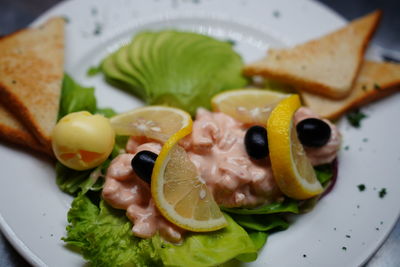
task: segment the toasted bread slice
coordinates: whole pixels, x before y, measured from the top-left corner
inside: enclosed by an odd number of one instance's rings
[[[400,91],[400,64],[366,61],[365,61],[362,66],[360,73],[353,87],[351,94],[346,98],[342,100],[334,100],[308,93],[302,92],[301,95],[306,106],[312,109],[313,111],[322,116],[331,119],[337,119],[346,112],[357,107],[364,105],[370,102],[384,97],[396,91]]]
[[[0,139],[28,148],[51,155],[52,153],[35,138],[17,118],[6,108],[2,105],[0,105]]]
[[[50,148],[51,144],[51,133],[56,121],[58,112],[63,74],[64,56],[64,19],[60,18],[54,18],[37,28],[25,29],[0,39],[0,101],[10,109],[21,121],[37,138],[44,146]]]
[[[346,26],[332,33],[288,49],[270,49],[265,59],[246,66],[243,72],[247,75],[259,75],[286,83],[292,85],[297,89],[307,91],[318,94],[337,99],[343,98],[348,95],[357,74],[365,52],[366,47],[378,24],[381,14],[380,10],[353,21]]]

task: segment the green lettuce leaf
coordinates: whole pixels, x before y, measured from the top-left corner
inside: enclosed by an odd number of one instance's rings
[[[73,200],[68,216],[67,237],[63,238],[66,243],[74,248],[78,248],[85,258],[94,266],[160,266],[161,263],[153,246],[151,239],[142,239],[133,236],[131,230],[132,224],[126,217],[124,212],[116,210],[110,207],[101,200],[99,204],[99,207],[92,203],[88,197],[84,195],[80,195]]]
[[[96,99],[94,93],[94,88],[86,88],[81,86],[72,79],[68,74],[64,74],[64,80],[63,78],[60,106],[58,117],[59,119],[68,114],[74,112],[86,110],[92,113],[95,113],[97,109],[97,104]]]
[[[274,214],[251,215],[237,214],[232,214],[232,218],[241,226],[247,229],[258,231],[284,230],[285,230],[289,227],[289,223],[279,216]]]
[[[103,115],[104,117],[109,118],[113,117],[113,116],[117,115],[117,111],[116,113],[113,109],[109,108],[97,108],[95,112],[97,114]]]
[[[58,161],[56,164],[56,182],[59,188],[64,192],[72,195],[76,195],[79,192],[85,193],[90,190],[96,191],[101,190],[104,182],[104,176],[111,161],[113,157],[112,154],[106,161],[97,167],[89,170],[81,171],[74,170],[67,167]],[[116,148],[114,146],[114,151]]]
[[[164,241],[159,237],[153,237],[153,244],[165,265],[170,266],[214,266],[228,261],[240,255],[245,254],[245,255],[252,254],[254,257],[249,260],[255,260],[254,255],[257,255],[257,250],[252,240],[243,228],[238,225],[231,217],[225,214],[226,218],[228,222],[228,226],[218,231],[207,233],[191,233],[187,235],[182,245],[174,245]]]
[[[316,173],[317,178],[322,185],[325,186],[333,177],[333,168],[332,164],[323,164],[325,165],[321,165],[314,167],[314,169]]]
[[[248,234],[254,245],[256,249],[257,250],[261,249],[265,244],[267,240],[268,236],[268,234],[267,232],[255,231],[248,231]],[[258,256],[258,252],[255,252],[251,253],[242,254],[236,257],[236,259],[237,259],[244,262],[250,262],[256,260]]]
[[[250,231],[248,232],[249,236],[253,242],[254,245],[257,250],[261,249],[265,244],[267,240],[268,236],[268,233],[260,231]]]
[[[260,207],[254,208],[222,208],[224,211],[235,214],[266,214],[281,213],[286,212],[293,213],[297,214],[299,212],[298,209],[298,202],[294,200],[286,198],[285,201],[268,204]]]
[[[57,161],[56,166],[56,182],[59,188],[64,192],[70,194],[74,194],[76,193],[83,188],[83,185],[90,175],[92,171],[92,170],[81,171],[77,171],[69,168]]]

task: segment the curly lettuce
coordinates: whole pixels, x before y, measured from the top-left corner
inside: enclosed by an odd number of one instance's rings
[[[133,236],[131,231],[132,225],[123,212],[112,208],[100,199],[98,206],[86,195],[80,194],[72,203],[68,216],[67,236],[63,240],[69,245],[79,249],[83,256],[94,266],[158,266],[162,265],[169,266],[214,266],[238,257],[244,260],[254,260],[260,245],[256,246],[254,242],[259,242],[260,238],[256,235],[252,237],[229,216],[225,215],[229,225],[221,230],[208,233],[188,233],[182,244],[172,244],[165,241],[159,236],[155,236],[151,239],[143,239]]]

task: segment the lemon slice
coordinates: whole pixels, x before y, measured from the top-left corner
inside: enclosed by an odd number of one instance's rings
[[[232,90],[221,93],[213,97],[211,101],[213,111],[222,112],[242,122],[247,123],[265,124],[272,109],[283,99],[289,95],[268,90],[256,89],[240,89],[238,90]]]
[[[151,188],[152,196],[157,207],[164,217],[174,224],[180,226],[181,228],[196,232],[204,232],[217,230],[226,226],[227,222],[206,185],[199,175],[195,166],[190,160],[185,150],[178,145],[179,140],[191,132],[191,128],[186,128],[181,130],[174,135],[164,144],[155,164],[152,175]]]
[[[146,106],[129,111],[115,116],[110,119],[110,122],[117,135],[144,136],[165,142],[168,138],[183,128],[190,128],[192,124],[192,120],[190,114],[182,110],[175,108],[163,106]]]
[[[278,186],[283,193],[288,196],[295,199],[307,199],[322,193],[323,189],[320,183],[317,179],[314,169],[306,155],[304,149],[297,136],[296,128],[293,122],[293,117],[296,110],[301,106],[299,96],[293,95],[281,101],[271,113],[267,123],[268,141],[271,164],[275,180]]]

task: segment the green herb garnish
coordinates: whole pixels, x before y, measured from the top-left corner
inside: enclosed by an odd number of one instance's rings
[[[387,193],[386,188],[382,188],[379,192],[379,196],[380,198],[384,198],[385,197]]]
[[[281,14],[280,11],[276,10],[273,12],[273,16],[276,18],[279,18]]]
[[[345,116],[350,124],[355,127],[358,128],[361,126],[361,121],[366,118],[368,117],[358,109],[355,110],[350,112]]]
[[[99,23],[97,23],[96,22],[95,27],[93,34],[95,35],[99,35],[101,34],[103,29],[103,25]]]
[[[90,76],[94,76],[101,72],[101,66],[91,66],[87,71],[87,76],[92,77]]]

